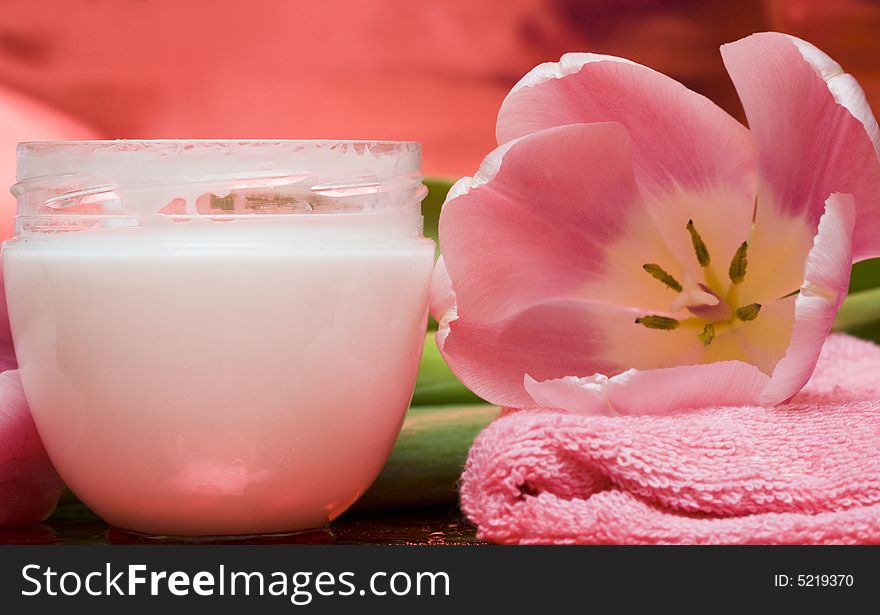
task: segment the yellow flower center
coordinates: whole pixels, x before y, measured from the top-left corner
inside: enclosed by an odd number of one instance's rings
[[[666,316],[650,314],[636,318],[635,323],[647,328],[663,330],[673,330],[683,326],[692,327],[703,344],[707,346],[719,335],[742,323],[756,320],[762,307],[759,303],[740,305],[738,299],[738,287],[745,279],[748,266],[748,240],[742,242],[732,258],[727,271],[730,284],[723,284],[713,269],[711,255],[693,221],[689,220],[686,227],[691,239],[696,258],[703,270],[705,283],[697,283],[687,274],[683,284],[656,263],[647,263],[642,266],[648,274],[678,294],[673,301],[674,312],[685,308],[694,316],[683,320]]]

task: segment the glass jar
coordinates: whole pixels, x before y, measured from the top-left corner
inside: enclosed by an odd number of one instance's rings
[[[428,285],[434,258],[433,241],[422,237],[420,151],[418,143],[302,141],[95,141],[22,143],[18,149],[16,236],[3,246],[5,281],[12,332],[26,396],[48,454],[69,488],[108,523],[128,530],[163,535],[219,535],[287,532],[323,526],[347,509],[369,486],[385,462],[398,433],[414,387],[426,325]]]

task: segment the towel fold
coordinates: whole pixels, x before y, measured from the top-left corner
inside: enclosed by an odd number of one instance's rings
[[[762,543],[880,543],[880,346],[840,334],[828,337],[812,380],[791,402],[775,407],[740,407],[710,408],[673,415],[608,417],[585,416],[544,409],[509,411],[482,432],[471,449],[461,485],[461,508],[478,527],[480,537],[502,543],[614,543],[631,544],[670,543],[747,544]]]

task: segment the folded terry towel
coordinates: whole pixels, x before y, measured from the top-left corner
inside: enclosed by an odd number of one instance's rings
[[[478,526],[479,537],[502,543],[698,543],[721,544],[772,543],[880,543],[880,346],[843,335],[831,335],[826,343],[813,379],[790,403],[772,408],[750,407],[709,408],[675,415],[606,417],[576,415],[550,410],[509,411],[484,430],[471,449],[460,489],[463,512]]]

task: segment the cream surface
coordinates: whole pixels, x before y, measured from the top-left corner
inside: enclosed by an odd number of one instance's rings
[[[239,222],[214,224],[208,234],[175,224],[173,232],[151,233],[145,228],[115,229],[15,239],[4,246],[4,267],[13,335],[27,397],[50,458],[69,487],[102,517],[118,527],[158,534],[245,534],[287,531],[322,526],[357,500],[377,475],[397,436],[415,381],[425,326],[427,289],[434,256],[433,242],[415,237],[393,239],[383,235],[379,219],[376,233],[339,233],[344,217],[332,220],[285,223],[251,227],[255,232],[240,232]]]

